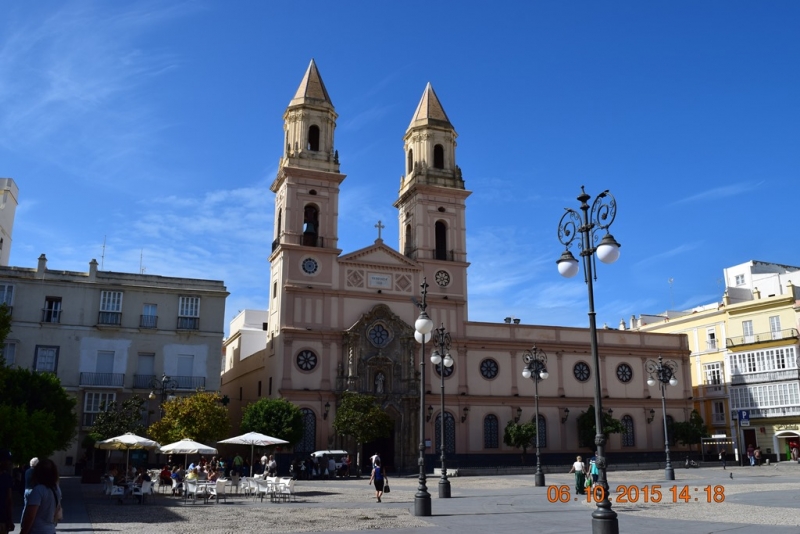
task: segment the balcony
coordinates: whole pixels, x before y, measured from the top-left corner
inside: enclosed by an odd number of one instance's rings
[[[132,387],[135,389],[151,389],[153,381],[157,378],[156,375],[143,375],[135,374],[133,377],[133,382]]]
[[[176,389],[192,390],[196,390],[199,388],[205,388],[206,377],[202,376],[171,376],[170,378],[174,379],[178,383]]]
[[[199,330],[199,317],[177,317],[177,330]]]
[[[80,375],[79,385],[86,387],[96,386],[103,387],[122,387],[124,383],[124,373],[105,373],[81,372]]]
[[[796,369],[787,369],[785,370],[781,370],[747,374],[734,374],[731,378],[731,385],[739,385],[759,383],[774,382],[800,379],[800,370]]]
[[[726,385],[718,381],[704,381],[704,392],[706,396],[724,396],[726,393]]]
[[[725,414],[723,413],[712,413],[711,423],[714,425],[727,425],[728,420]]]
[[[121,326],[121,312],[116,312],[100,311],[98,317],[98,325],[113,326]]]
[[[155,329],[157,328],[158,316],[154,315],[141,315],[140,318],[139,328]]]
[[[60,323],[60,319],[62,310],[58,309],[50,309],[46,308],[42,310],[42,316],[41,323]]]
[[[800,415],[800,406],[787,406],[785,407],[755,408],[748,408],[750,412],[750,418],[752,419],[762,417],[775,417],[796,416]]]
[[[786,339],[798,339],[798,330],[794,328],[790,328],[777,331],[764,332],[753,335],[736,336],[731,338],[727,338],[727,346],[730,347],[762,343],[770,341]]]

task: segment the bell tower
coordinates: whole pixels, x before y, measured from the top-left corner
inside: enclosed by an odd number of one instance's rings
[[[458,301],[463,309],[462,319],[466,320],[466,272],[467,264],[465,200],[472,193],[466,190],[460,169],[456,164],[457,134],[432,86],[428,83],[404,136],[405,174],[401,178],[399,197],[394,206],[398,209],[399,223],[399,250],[406,256],[422,264],[428,279],[436,282],[435,288],[453,303]]]

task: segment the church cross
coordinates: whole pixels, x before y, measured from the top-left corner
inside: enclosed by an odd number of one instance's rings
[[[384,224],[383,226],[381,220],[379,220],[377,224],[375,226],[378,230],[378,238],[380,241],[381,237],[381,230],[385,228]]]

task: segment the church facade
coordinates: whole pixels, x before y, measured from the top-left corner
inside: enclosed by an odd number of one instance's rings
[[[347,253],[338,248],[339,192],[346,184],[334,142],[337,114],[318,70],[312,60],[284,115],[285,138],[278,173],[270,188],[275,196],[275,222],[272,248],[268,311],[245,310],[235,319],[224,348],[221,390],[231,398],[230,411],[235,424],[244,406],[260,397],[283,397],[301,407],[305,420],[305,436],[292,452],[304,453],[347,445],[332,429],[337,403],[345,390],[372,394],[395,423],[391,437],[363,446],[362,459],[378,452],[391,470],[410,471],[416,468],[420,438],[420,357],[425,358],[425,437],[428,455],[438,455],[443,429],[446,453],[459,465],[506,463],[521,452],[503,444],[503,431],[508,421],[533,421],[535,417],[534,381],[522,377],[524,352],[535,346],[546,353],[549,377],[539,383],[540,443],[543,457],[588,452],[578,446],[577,416],[594,403],[594,373],[600,372],[604,407],[629,430],[610,437],[608,455],[651,455],[663,450],[664,441],[659,388],[648,387],[644,361],[662,356],[678,363],[679,386],[668,388],[667,416],[679,422],[688,419],[692,396],[686,336],[619,330],[599,330],[600,369],[591,362],[589,329],[519,324],[518,320],[495,323],[473,322],[468,320],[466,210],[467,189],[456,159],[456,132],[431,84],[427,85],[404,136],[405,173],[394,201],[400,228],[397,250],[379,238],[367,247]],[[413,336],[424,284],[428,314],[437,328],[447,329],[454,366],[444,368],[445,415],[442,430],[440,412],[442,380],[439,367],[430,363],[431,342],[423,349]]]

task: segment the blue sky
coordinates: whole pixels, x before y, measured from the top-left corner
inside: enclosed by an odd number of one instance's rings
[[[555,230],[565,207],[577,208],[581,184],[591,196],[610,188],[619,206],[612,232],[622,246],[619,262],[600,266],[594,291],[599,323],[616,327],[622,318],[703,304],[722,298],[722,269],[752,259],[800,266],[795,200],[800,164],[800,2],[770,2],[338,2],[214,2],[64,2],[43,0],[0,4],[0,176],[13,178],[21,188],[10,265],[35,267],[38,255],[47,254],[50,269],[86,271],[93,257],[109,270],[157,274],[224,280],[229,290],[226,321],[243,308],[267,308],[269,282],[268,256],[273,234],[273,195],[269,190],[282,149],[282,116],[311,58],[315,58],[339,117],[335,139],[345,179],[340,200],[340,245],[345,253],[370,245],[376,237],[375,222],[383,220],[385,243],[397,248],[396,198],[404,161],[401,139],[427,82],[431,82],[459,135],[456,158],[472,195],[467,202],[470,320],[498,322],[510,315],[527,324],[587,326],[587,292],[581,277],[562,279],[554,263],[563,250]]]

